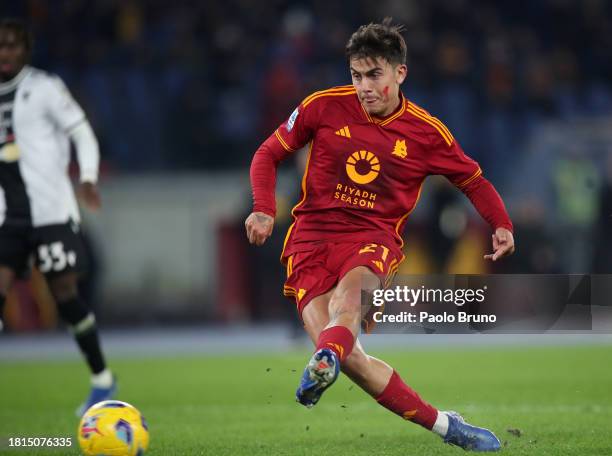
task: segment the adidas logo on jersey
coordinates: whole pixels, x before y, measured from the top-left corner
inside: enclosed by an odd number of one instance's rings
[[[345,126],[339,130],[338,129],[335,133],[336,135],[348,138],[351,138],[351,135],[348,126]]]

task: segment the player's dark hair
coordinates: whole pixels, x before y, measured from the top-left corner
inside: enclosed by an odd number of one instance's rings
[[[405,41],[401,34],[404,30],[403,25],[391,25],[392,18],[388,17],[380,23],[372,23],[360,26],[358,30],[352,34],[346,46],[345,51],[348,61],[354,58],[360,59],[365,58],[382,58],[393,65],[406,64],[407,49]]]
[[[5,30],[13,32],[18,40],[22,43],[29,57],[31,54],[33,46],[33,36],[29,28],[24,21],[18,19],[12,18],[6,18],[0,20],[0,30]]]

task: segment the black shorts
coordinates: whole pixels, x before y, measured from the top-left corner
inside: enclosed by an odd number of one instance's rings
[[[33,262],[37,269],[47,277],[52,278],[68,272],[75,272],[80,273],[85,271],[87,262],[86,253],[79,225],[71,221],[66,223],[33,227],[0,226],[0,265],[6,266],[15,271],[18,277],[26,277]]]

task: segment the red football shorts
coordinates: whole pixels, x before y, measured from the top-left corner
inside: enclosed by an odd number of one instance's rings
[[[357,242],[359,243],[344,242],[339,243],[331,242],[312,244],[312,249],[292,254],[287,260],[287,279],[284,285],[284,295],[295,300],[300,317],[305,306],[314,298],[324,294],[336,286],[340,279],[351,270],[359,266],[366,266],[380,278],[381,284],[385,287],[390,284],[404,256],[398,248],[390,249],[380,244]]]

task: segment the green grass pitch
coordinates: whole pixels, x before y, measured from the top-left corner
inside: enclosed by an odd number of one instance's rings
[[[274,456],[279,455],[461,455],[464,451],[443,444],[439,438],[387,412],[343,376],[314,409],[308,410],[294,402],[293,393],[309,353],[301,351],[287,354],[235,356],[206,356],[136,360],[121,359],[111,363],[120,380],[119,399],[132,403],[142,411],[150,424],[151,444],[148,455]],[[503,455],[612,455],[612,346],[582,346],[578,347],[460,348],[373,352],[396,367],[409,384],[436,407],[460,411],[470,421],[493,429],[503,442]],[[28,436],[76,436],[77,419],[72,414],[78,402],[86,393],[86,373],[83,365],[76,360],[58,362],[3,362],[0,366],[0,438]],[[9,450],[5,447],[0,454],[15,455],[77,455],[79,450]],[[520,429],[521,436],[512,435],[508,429]]]

